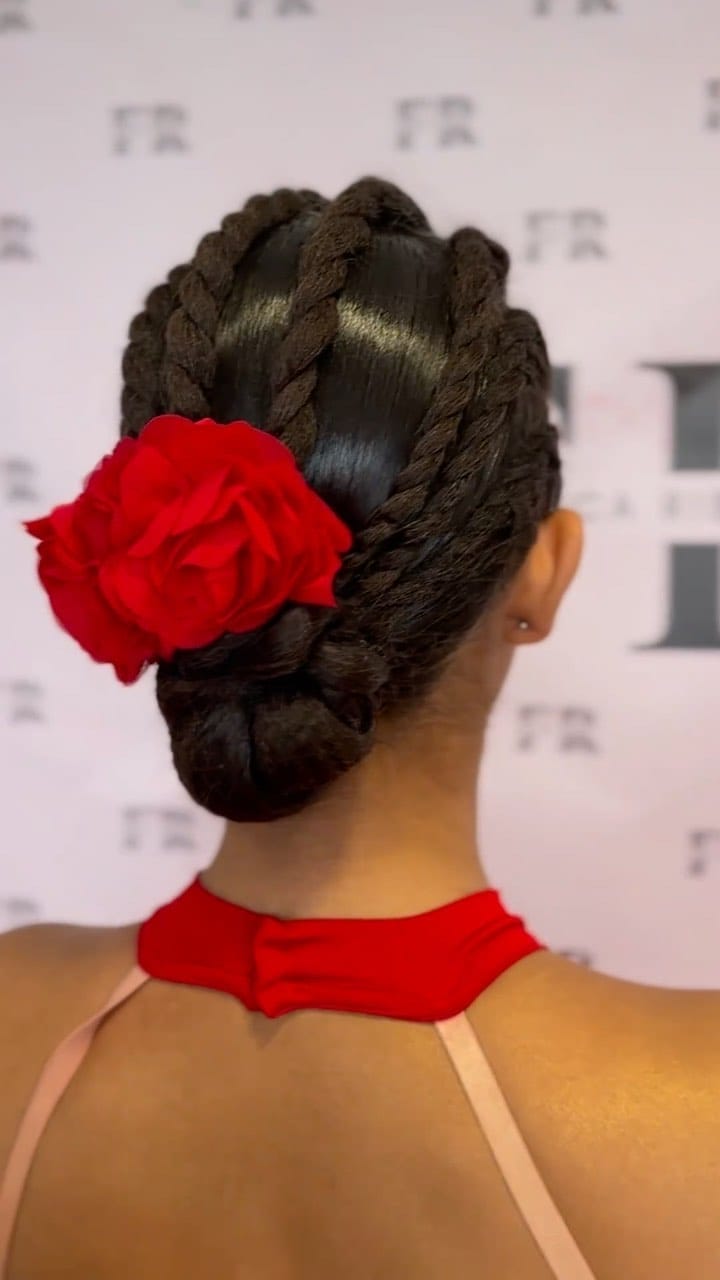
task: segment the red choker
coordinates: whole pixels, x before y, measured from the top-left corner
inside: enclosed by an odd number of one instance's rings
[[[428,1022],[443,1020],[462,1011],[507,968],[532,952],[546,948],[525,929],[522,919],[507,912],[496,889],[483,890],[416,916],[380,919],[309,919],[287,920],[255,912],[217,897],[201,884],[199,875],[182,894],[158,910],[139,927],[137,963],[154,978],[217,989],[236,996],[247,1008],[273,1018],[302,1008],[328,1009]]]

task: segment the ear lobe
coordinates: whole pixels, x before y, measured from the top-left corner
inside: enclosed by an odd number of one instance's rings
[[[540,527],[536,540],[514,582],[507,599],[505,612],[506,618],[505,639],[515,645],[540,642],[550,634],[560,604],[577,571],[582,551],[583,536],[582,521],[578,514],[570,510],[560,509],[547,518]]]
[[[520,619],[516,620],[510,620],[513,633],[508,636],[509,642],[517,646],[537,643],[546,638],[549,633],[549,627],[539,625],[538,620],[531,622],[527,619]]]

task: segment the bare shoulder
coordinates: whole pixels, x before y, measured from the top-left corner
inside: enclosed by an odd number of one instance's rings
[[[0,1050],[0,1169],[32,1087],[52,1049],[75,1027],[98,1008],[133,960],[136,927],[102,928],[55,924],[37,924],[0,934],[0,1026],[3,1032]]]
[[[521,974],[524,962],[516,967],[517,991],[508,986],[504,1015],[500,982],[484,1010],[480,1001],[472,1019],[484,1041],[508,1100],[552,1193],[600,1275],[622,1274],[628,1280],[655,1275],[671,1280],[689,1275],[715,1275],[720,1255],[720,991],[649,987],[585,970],[549,953]]]
[[[89,927],[63,924],[35,924],[0,934],[0,1008],[3,1018],[17,1024],[25,1020],[33,1021],[40,1009],[57,1007],[64,1003],[84,1005],[88,995],[102,994],[108,973],[132,957],[137,926],[125,926],[118,928]]]
[[[606,1084],[597,1086],[598,1150],[605,1154],[605,1177],[614,1179],[621,1226],[636,1243],[645,1267],[650,1259],[658,1276],[714,1275],[720,1258],[720,991],[654,988],[609,980],[608,991],[599,995],[598,1033],[604,1042],[598,1056]],[[637,1272],[644,1275],[639,1262],[629,1260],[624,1273],[632,1280]]]

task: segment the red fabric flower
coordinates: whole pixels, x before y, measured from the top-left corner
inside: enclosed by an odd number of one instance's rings
[[[55,508],[48,516],[25,523],[26,530],[39,540],[38,572],[58,621],[96,661],[111,663],[123,684],[135,681],[147,663],[210,643],[224,633],[244,633],[264,625],[286,601],[330,607],[336,606],[332,583],[353,540],[349,530],[304,480],[289,449],[271,435],[241,421],[220,425],[209,419],[194,422],[174,414],[151,419],[138,439],[125,438],[97,465],[75,502]]]

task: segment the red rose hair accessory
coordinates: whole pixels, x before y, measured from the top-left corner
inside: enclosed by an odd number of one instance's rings
[[[176,650],[200,648],[227,633],[246,633],[264,625],[286,602],[335,607],[333,584],[344,554],[352,544],[352,533],[305,481],[290,450],[272,435],[241,421],[221,425],[209,419],[192,421],[174,414],[152,418],[138,438],[125,438],[97,465],[74,502],[56,507],[48,516],[24,523],[28,532],[39,540],[38,572],[57,620],[96,661],[111,663],[123,684],[135,681],[149,662],[171,659]]]

